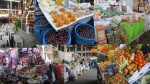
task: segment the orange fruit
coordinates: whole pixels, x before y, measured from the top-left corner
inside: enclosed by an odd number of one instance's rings
[[[142,56],[138,56],[138,59],[142,59]]]
[[[138,61],[138,58],[135,58],[135,61]]]
[[[126,68],[124,68],[124,73],[128,74],[126,73],[128,73],[128,69]]]
[[[145,65],[147,63],[146,59],[145,61],[144,59],[142,63]]]
[[[138,65],[138,61],[135,61],[135,64]]]
[[[132,65],[128,65],[126,68],[129,70],[132,70],[133,68],[133,66]]]
[[[144,55],[142,52],[141,56],[143,57]]]
[[[142,59],[137,60],[141,63],[142,63]]]
[[[138,70],[142,69],[141,68],[141,66],[138,66]]]
[[[142,67],[143,65],[143,63],[140,63],[137,65]]]

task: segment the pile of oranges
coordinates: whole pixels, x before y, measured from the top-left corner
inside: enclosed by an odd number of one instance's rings
[[[132,61],[133,64],[134,62],[135,66],[136,64],[139,71],[147,62],[144,58],[143,59],[144,55],[142,51],[137,51],[136,56],[137,57],[133,60]]]

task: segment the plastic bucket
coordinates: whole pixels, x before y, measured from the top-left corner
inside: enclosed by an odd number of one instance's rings
[[[133,39],[137,37],[139,34],[140,23],[139,22],[137,23],[133,22],[135,23],[131,23],[135,26],[134,29]]]
[[[85,45],[87,43],[88,44],[89,43],[93,43],[91,44],[92,46],[94,42],[94,38],[92,39],[88,39],[81,36],[76,32],[77,28],[84,25],[84,26],[88,26],[88,27],[93,29],[94,31],[94,27],[92,25],[86,24],[77,24],[74,29],[73,31],[74,39],[75,37],[74,41],[75,39],[75,44],[79,44],[78,43],[81,45]],[[76,41],[77,39],[77,43]],[[80,40],[80,44],[79,42]]]
[[[139,32],[137,33],[142,34],[143,33],[145,24],[145,20],[143,19],[144,20],[140,20],[140,25]]]
[[[75,39],[75,44],[82,45],[83,45],[84,42],[84,45],[94,45],[95,41],[88,41],[82,40],[76,37],[72,37]]]
[[[94,40],[93,42],[89,42],[89,43],[78,40],[76,40],[75,43],[79,45],[83,45],[84,42],[84,45],[94,45]]]
[[[126,24],[122,25],[123,30],[127,36],[128,37],[127,44],[130,44],[132,42],[134,33],[134,25],[131,23]],[[130,26],[127,26],[128,25]]]
[[[38,25],[34,24],[34,28],[37,30],[44,30],[46,28],[50,28],[51,26],[49,23],[49,21],[47,24],[43,25]],[[35,17],[34,22],[40,18],[45,18],[45,16],[38,16],[40,17]]]
[[[45,33],[49,28],[46,28],[42,30],[39,30],[35,28],[34,33],[36,38],[40,45],[41,44],[43,43],[42,40],[43,36]]]
[[[49,21],[47,24],[43,25],[38,25],[34,24],[34,32],[35,36],[38,41],[39,44],[42,44],[42,38],[44,34],[47,29],[51,28],[51,24],[50,26]],[[34,21],[34,22],[40,18],[45,18],[45,16],[37,16],[39,17],[35,16]]]
[[[50,31],[55,29],[49,29],[44,33],[43,37],[42,41],[43,39],[43,43],[41,44],[46,45],[47,45],[46,41],[45,40],[46,34]],[[66,45],[70,45],[71,43],[71,35],[69,30],[66,30],[69,36],[68,43],[67,41]]]

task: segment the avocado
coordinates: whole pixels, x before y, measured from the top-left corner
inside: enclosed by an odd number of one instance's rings
[[[127,75],[124,76],[127,78],[127,79],[131,77],[128,73]]]

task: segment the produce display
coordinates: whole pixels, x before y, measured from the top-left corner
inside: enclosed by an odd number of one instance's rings
[[[79,26],[76,31],[77,31],[78,34],[83,37],[89,39],[94,39],[95,34],[94,33],[94,29],[90,28],[87,26]]]
[[[101,62],[108,61],[108,58],[105,56],[101,54],[98,56],[98,61]]]
[[[53,29],[54,30],[49,31],[46,35],[45,39],[47,44],[66,44],[68,42],[69,36],[67,31],[66,30],[62,30],[57,32],[57,31]]]
[[[48,21],[52,26],[55,30],[58,30],[62,28],[68,27],[68,26],[73,24],[82,19],[89,17],[93,15],[93,11],[94,7],[90,5],[92,4],[88,3],[76,3],[72,1],[69,1],[69,3],[64,3],[62,6],[56,2],[51,0],[38,0],[39,3],[40,1],[39,6],[40,8],[43,13]],[[69,4],[71,5],[68,5]]]
[[[120,84],[120,82],[122,83],[120,80],[116,79],[115,79],[116,74],[113,72],[117,72],[113,70],[115,69],[114,68],[110,68],[111,66],[115,66],[116,65],[116,70],[118,70],[118,73],[124,78],[122,79],[127,81],[129,82],[124,82],[123,84],[133,83],[141,77],[141,73],[144,73],[150,70],[148,69],[150,65],[149,66],[149,61],[148,59],[150,58],[145,58],[148,56],[149,52],[145,54],[144,54],[142,50],[137,49],[133,49],[137,51],[135,52],[133,52],[131,47],[129,46],[125,46],[122,48],[118,48],[115,50],[110,49],[108,50],[107,57],[104,56],[100,54],[98,57],[99,62],[100,60],[99,67],[102,71],[105,75],[106,73],[106,79],[108,84]],[[144,50],[145,50],[149,48],[150,48],[149,46],[148,46],[143,49]],[[108,57],[107,61],[105,58],[107,58]],[[136,46],[133,48],[137,48]],[[112,75],[109,74],[114,74]],[[117,82],[114,81],[119,81]],[[143,46],[145,46],[144,44]],[[115,65],[113,65],[114,63]],[[108,76],[108,80],[107,78]],[[103,46],[104,48],[104,45]],[[105,46],[106,48],[106,45]]]
[[[106,75],[106,77],[108,80],[106,84],[129,84],[127,80],[125,80],[125,78],[119,73],[115,74],[114,76],[110,77]]]

